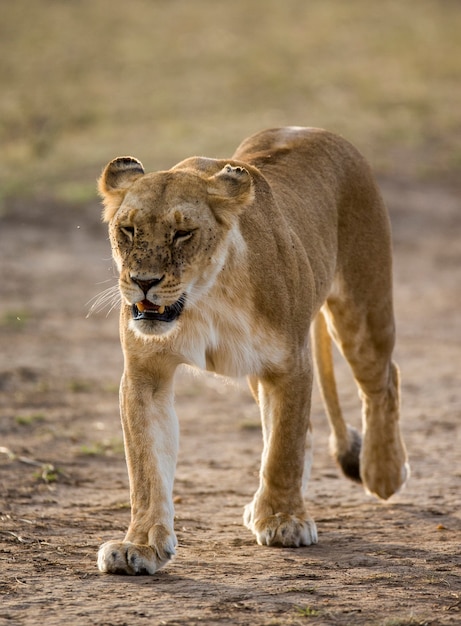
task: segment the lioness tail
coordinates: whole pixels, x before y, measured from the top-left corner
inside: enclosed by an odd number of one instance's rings
[[[360,471],[360,462],[361,436],[356,429],[346,424],[342,414],[337,391],[333,362],[331,340],[324,315],[321,310],[316,317],[312,325],[313,350],[318,382],[331,429],[330,444],[330,450],[345,475],[354,481],[361,482]]]

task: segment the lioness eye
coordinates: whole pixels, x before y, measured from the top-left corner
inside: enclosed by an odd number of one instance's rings
[[[124,227],[120,227],[120,232],[122,232],[130,241],[133,239],[135,231],[134,227],[130,226],[122,226]]]
[[[175,242],[178,241],[184,241],[191,238],[193,233],[193,231],[181,230],[177,230],[179,231],[176,231],[173,238]]]

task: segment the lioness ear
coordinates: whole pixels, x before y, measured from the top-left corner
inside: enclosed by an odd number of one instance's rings
[[[103,220],[107,222],[111,219],[119,207],[128,189],[134,181],[144,175],[144,169],[142,163],[138,160],[129,156],[124,157],[118,157],[110,162],[105,168],[98,182],[98,189],[103,201],[105,208],[103,215]]]
[[[251,202],[254,196],[254,191],[252,178],[248,170],[240,166],[233,166],[227,163],[223,169],[209,179],[209,183],[207,188],[210,206],[214,211],[218,221],[229,223],[232,218],[243,210],[243,208]]]

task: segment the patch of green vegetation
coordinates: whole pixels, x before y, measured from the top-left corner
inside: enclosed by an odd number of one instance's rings
[[[29,313],[23,310],[11,310],[4,312],[0,318],[0,327],[4,327],[8,329],[15,330],[20,330],[24,329],[29,319]]]
[[[60,470],[52,465],[53,464],[43,464],[41,468],[37,470],[34,474],[34,479],[41,480],[48,484],[57,482],[60,474]]]
[[[105,456],[122,455],[124,452],[124,446],[123,439],[119,438],[114,438],[109,440],[84,444],[79,447],[79,454],[86,456]]]
[[[104,445],[99,442],[89,444],[84,444],[80,446],[79,451],[81,455],[86,456],[101,456],[105,455],[106,449]]]
[[[88,182],[79,182],[65,181],[56,185],[55,195],[58,200],[69,203],[85,204],[96,199],[96,189],[94,181]]]
[[[116,504],[111,507],[116,510],[130,510],[131,508],[131,503],[129,502],[120,502]]]
[[[315,617],[320,615],[320,611],[317,610],[309,606],[302,607],[298,606],[296,607],[296,611],[300,616],[307,617]]]
[[[260,431],[261,429],[261,423],[259,419],[246,419],[240,421],[239,426],[240,429],[246,431]]]
[[[92,391],[93,385],[88,381],[80,380],[76,380],[78,379],[69,381],[68,386],[70,391],[74,393],[87,393]]]
[[[27,426],[31,426],[35,425],[39,423],[43,423],[46,419],[45,414],[41,413],[33,413],[31,414],[23,414],[15,416],[15,421],[18,425]]]

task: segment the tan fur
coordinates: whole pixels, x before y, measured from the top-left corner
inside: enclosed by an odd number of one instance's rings
[[[290,546],[308,545],[317,541],[317,528],[307,512],[302,490],[310,468],[304,465],[306,445],[310,452],[309,419],[313,370],[310,346],[310,330],[313,320],[314,352],[320,383],[332,429],[332,451],[347,475],[381,498],[388,498],[402,486],[408,474],[405,449],[399,431],[399,388],[397,370],[391,359],[394,342],[390,232],[386,210],[365,160],[348,142],[318,129],[286,128],[264,131],[244,141],[229,161],[191,157],[168,171],[145,174],[140,162],[128,156],[109,162],[99,181],[114,257],[120,272],[121,312],[121,339],[126,364],[121,387],[121,411],[131,492],[132,520],[124,542],[109,541],[100,548],[98,564],[102,572],[152,573],[168,561],[175,551],[172,495],[179,429],[173,405],[173,375],[181,362],[228,376],[246,376],[261,412],[264,440],[259,489],[245,510],[244,521],[260,544]],[[337,398],[330,351],[331,335],[352,368],[363,402],[363,444],[358,433],[345,424]],[[150,319],[132,319],[132,304],[136,315],[147,306],[154,311]]]

